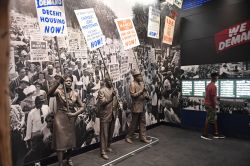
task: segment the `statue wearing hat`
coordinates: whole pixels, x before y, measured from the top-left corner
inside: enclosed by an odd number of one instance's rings
[[[106,152],[111,152],[112,150],[110,147],[114,130],[116,117],[117,115],[118,103],[117,99],[115,95],[116,93],[113,88],[111,78],[110,78],[106,76],[105,79],[105,86],[100,89],[97,96],[99,108],[100,122],[100,136],[101,148],[100,146],[101,157],[107,160],[109,159],[109,158]]]
[[[146,120],[145,116],[144,107],[145,102],[148,97],[145,92],[146,92],[143,81],[141,73],[137,70],[134,70],[130,73],[133,75],[134,79],[134,80],[130,85],[130,92],[132,99],[132,110],[131,108],[132,116],[132,121],[127,135],[125,141],[132,144],[133,143],[132,138],[133,135],[135,130],[137,129],[137,124],[139,124],[139,138],[142,142],[146,143],[150,143],[150,140],[147,140],[146,133]]]

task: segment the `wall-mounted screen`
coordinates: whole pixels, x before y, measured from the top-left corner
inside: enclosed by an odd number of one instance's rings
[[[236,97],[239,98],[250,98],[250,80],[236,80]]]
[[[249,98],[250,100],[250,79],[246,79],[242,80],[243,79],[229,79],[223,80],[225,79],[219,79],[215,84],[217,88],[217,96],[223,98],[240,98],[244,99],[244,98],[248,99]],[[207,79],[205,80],[183,80],[182,83],[182,95],[184,96],[203,97],[205,96],[205,91],[206,87],[211,81]]]
[[[220,80],[219,83],[219,96],[222,97],[230,98],[234,98],[236,97],[235,94],[235,81],[233,80]]]
[[[193,88],[194,86],[194,96],[205,96],[205,92],[206,82],[205,80],[198,80],[196,81],[197,80],[193,81],[193,86],[194,84]]]
[[[191,80],[189,81],[182,81],[182,95],[185,96],[193,96],[193,81]]]

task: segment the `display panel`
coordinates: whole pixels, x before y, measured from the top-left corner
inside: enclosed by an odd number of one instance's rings
[[[182,95],[185,96],[193,96],[193,81],[182,81]]]
[[[250,80],[236,80],[236,97],[239,98],[250,98]]]
[[[193,85],[194,89],[194,96],[205,96],[205,91],[206,85],[205,80],[196,80],[198,81],[194,81],[193,83],[194,87]]]
[[[230,98],[234,98],[236,97],[235,92],[235,81],[233,80],[220,80],[219,83],[219,96],[222,97]]]

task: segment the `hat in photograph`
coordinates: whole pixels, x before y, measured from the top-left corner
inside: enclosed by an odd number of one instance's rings
[[[62,77],[60,74],[56,73],[54,77],[56,79],[58,79]]]
[[[14,34],[10,34],[10,38],[13,39],[17,38],[16,37]]]
[[[83,82],[79,81],[78,82],[77,81],[75,85],[78,86],[82,86],[83,84]]]
[[[23,92],[26,96],[35,92],[36,91],[36,87],[33,85],[31,85],[29,86],[23,90]]]
[[[49,65],[47,66],[49,69],[53,69],[53,65]]]
[[[133,76],[141,75],[141,73],[137,70],[132,70],[131,73]]]
[[[75,62],[70,62],[70,65],[75,66],[76,65]]]
[[[24,50],[22,50],[21,53],[21,55],[25,56],[29,54]]]
[[[41,83],[37,81],[36,82],[35,80],[34,85],[40,85],[38,86],[42,87],[42,83]]]
[[[25,76],[21,81],[20,79],[20,83],[25,83],[30,84],[28,76]]]

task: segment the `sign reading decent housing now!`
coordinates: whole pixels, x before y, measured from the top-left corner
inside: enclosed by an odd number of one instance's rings
[[[62,36],[67,35],[67,28],[65,15],[63,3],[63,0],[53,0],[55,1],[47,0],[35,0],[36,7],[40,29],[41,33],[46,36]]]
[[[230,27],[220,32],[215,34],[215,45],[217,53],[221,52],[230,48],[240,45],[250,42],[250,20],[243,22]]]
[[[88,8],[90,9],[83,9],[75,10],[75,13],[79,23],[80,27],[85,38],[87,43],[87,45],[90,50],[94,50],[101,47],[105,45],[105,37],[103,34],[101,29],[97,18],[95,12],[93,8]]]

